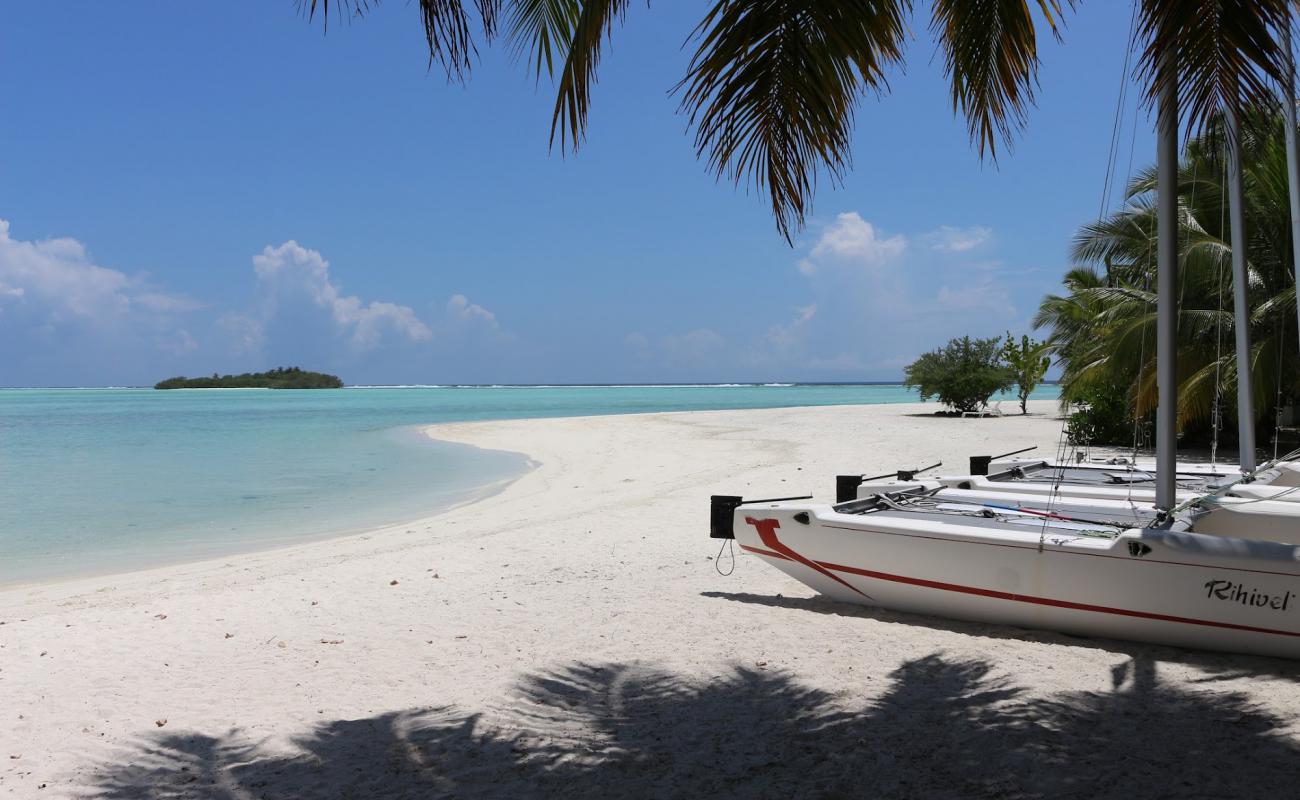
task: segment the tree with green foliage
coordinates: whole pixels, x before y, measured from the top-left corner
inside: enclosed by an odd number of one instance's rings
[[[994,393],[1008,389],[1016,380],[1015,373],[1003,363],[1001,338],[973,339],[969,336],[951,340],[946,346],[924,354],[904,369],[904,385],[909,388],[917,388],[923,400],[934,397],[958,412],[972,412],[985,405]]]
[[[1142,420],[1155,410],[1156,238],[1155,202],[1156,170],[1152,166],[1135,175],[1127,190],[1127,206],[1083,228],[1076,237],[1071,258],[1076,264],[1065,276],[1063,293],[1044,297],[1033,325],[1050,330],[1049,342],[1062,369],[1062,407],[1081,402],[1089,408],[1124,412],[1117,424],[1095,417],[1086,426],[1094,444],[1131,444],[1135,419]],[[1216,120],[1207,133],[1188,142],[1179,168],[1179,222],[1178,419],[1180,428],[1202,436],[1211,428],[1216,402],[1228,422],[1223,428],[1230,438],[1235,430],[1237,365],[1234,347],[1233,281],[1226,195],[1224,137],[1221,122]],[[1241,159],[1247,238],[1247,291],[1252,349],[1250,357],[1257,425],[1271,425],[1279,396],[1283,406],[1300,395],[1300,363],[1296,351],[1297,329],[1284,124],[1277,110],[1257,108],[1241,115]]]
[[[1125,386],[1093,381],[1075,389],[1065,420],[1066,436],[1071,445],[1085,448],[1098,444],[1122,445],[1135,447],[1145,444],[1150,431],[1153,412],[1149,412],[1143,419],[1137,422],[1133,420],[1128,394]]]
[[[1044,31],[1059,39],[1075,0],[1003,2],[940,0],[918,5],[906,0],[711,0],[700,5],[701,18],[690,39],[695,49],[675,90],[694,133],[696,151],[716,176],[755,188],[768,199],[779,231],[789,240],[805,222],[819,172],[839,183],[851,166],[854,125],[862,99],[888,93],[890,76],[901,72],[910,37],[926,23],[913,18],[918,7],[930,11],[929,24],[949,86],[950,107],[965,118],[970,139],[982,156],[994,157],[998,146],[1011,143],[1025,123],[1039,85],[1038,35]],[[572,151],[585,139],[598,69],[631,5],[631,0],[418,0],[413,6],[429,50],[429,61],[441,63],[451,80],[464,80],[476,59],[479,43],[504,36],[536,78],[551,77],[558,88],[551,119],[551,140]],[[1177,85],[1186,121],[1196,131],[1221,107],[1247,107],[1271,96],[1286,74],[1287,54],[1276,32],[1290,23],[1291,0],[1196,2],[1185,0],[1140,0],[1133,45],[1141,51],[1136,75],[1151,102],[1170,81]],[[379,0],[296,0],[307,16],[357,18],[381,4]],[[1176,54],[1178,73],[1157,68],[1165,52]]]
[[[1051,363],[1049,342],[1032,340],[1028,335],[1023,335],[1018,343],[1009,331],[1002,347],[1002,358],[1014,373],[1022,414],[1027,414],[1027,399],[1042,379]]]

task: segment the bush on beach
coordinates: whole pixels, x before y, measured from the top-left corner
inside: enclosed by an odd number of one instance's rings
[[[957,412],[972,412],[987,404],[988,399],[996,392],[1007,390],[1017,382],[1015,372],[1003,362],[1003,346],[1001,338],[973,339],[968,336],[950,340],[944,347],[926,353],[905,368],[904,387],[917,388],[923,401],[934,397]]]

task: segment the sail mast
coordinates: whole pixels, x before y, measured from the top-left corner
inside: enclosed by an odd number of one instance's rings
[[[1162,55],[1157,117],[1157,378],[1158,401],[1156,430],[1156,506],[1166,511],[1176,505],[1175,482],[1176,459],[1177,371],[1176,361],[1178,262],[1177,241],[1178,115],[1176,53],[1172,47]]]
[[[1292,48],[1290,10],[1283,31],[1283,39],[1287,62],[1287,81],[1284,87],[1285,133],[1293,254],[1293,271],[1300,291],[1300,161],[1297,157],[1297,119],[1295,79],[1295,63]],[[1300,304],[1297,304],[1298,319],[1300,319]]]
[[[1234,324],[1236,348],[1240,470],[1245,474],[1255,470],[1254,404],[1252,378],[1246,258],[1246,240],[1244,219],[1240,143],[1240,129],[1235,97],[1224,108],[1227,143],[1227,168],[1234,296]]]

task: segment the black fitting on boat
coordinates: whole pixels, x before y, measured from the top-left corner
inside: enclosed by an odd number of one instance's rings
[[[710,506],[710,537],[717,539],[734,539],[734,512],[743,502],[743,498],[738,496],[712,495]]]
[[[901,482],[909,482],[914,480],[916,475],[936,468],[942,466],[942,461],[924,467],[912,470],[901,470],[896,473],[897,480]]]
[[[971,475],[984,476],[988,475],[991,462],[994,457],[985,455],[986,456],[971,456],[969,460],[969,471]]]
[[[806,525],[810,524],[810,515],[806,512],[799,512],[794,515],[793,519],[798,523]]]
[[[841,503],[848,502],[857,499],[857,489],[863,483],[864,479],[862,475],[838,475],[836,478],[836,502]]]

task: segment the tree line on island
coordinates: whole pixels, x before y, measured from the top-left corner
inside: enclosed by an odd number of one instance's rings
[[[281,389],[332,389],[344,387],[343,380],[333,375],[303,370],[296,367],[282,367],[259,373],[228,374],[223,376],[215,373],[210,377],[189,378],[182,376],[167,379],[156,384],[154,388],[160,390],[187,388],[258,388]]]

